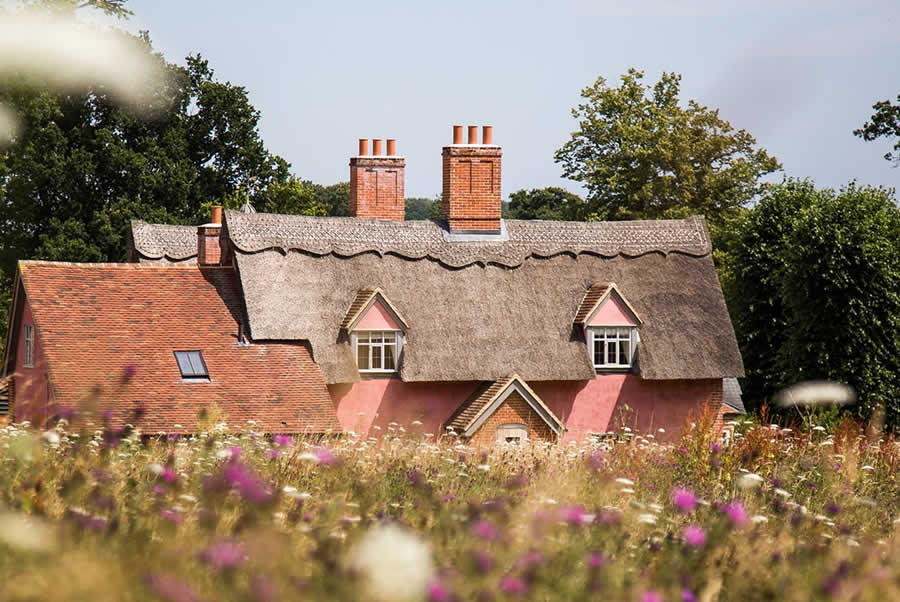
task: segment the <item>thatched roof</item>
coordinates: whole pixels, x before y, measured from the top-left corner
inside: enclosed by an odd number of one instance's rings
[[[719,378],[744,374],[741,359],[710,254],[709,236],[702,218],[663,221],[580,223],[506,220],[507,240],[486,242],[445,240],[445,231],[434,222],[399,222],[349,218],[320,218],[226,212],[225,231],[233,243],[253,340],[308,340],[328,383],[352,382],[360,379],[348,340],[340,327],[359,290],[380,287],[409,324],[399,376],[406,381],[492,381],[516,371],[525,381],[590,380],[595,374],[582,335],[573,321],[588,289],[596,282],[615,282],[643,320],[637,354],[643,379]]]
[[[157,224],[148,223],[141,220],[131,220],[131,235],[130,246],[137,255],[134,260],[146,261],[150,260],[163,263],[174,262],[195,263],[197,254],[197,228],[193,226],[188,226]]]
[[[484,418],[488,417],[498,406],[497,401],[502,402],[506,392],[512,389],[520,393],[523,398],[557,435],[561,434],[564,428],[561,420],[553,413],[533,390],[518,376],[514,374],[499,379],[492,383],[487,383],[482,387],[476,390],[456,411],[446,422],[446,426],[452,428],[456,433],[466,436],[471,436],[477,430]]]

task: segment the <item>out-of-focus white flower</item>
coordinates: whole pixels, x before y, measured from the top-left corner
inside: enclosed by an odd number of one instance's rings
[[[780,488],[776,488],[774,491],[775,494],[782,497],[787,498],[791,497],[791,493],[785,490]]]
[[[632,488],[626,487],[620,490],[621,493],[629,494],[633,494],[634,492],[634,490]]]
[[[490,471],[490,465],[486,464],[481,464],[476,467],[480,470],[486,472]]]
[[[637,522],[645,524],[655,524],[657,521],[657,517],[655,514],[651,514],[642,514],[637,517]]]
[[[301,461],[309,462],[317,464],[321,461],[319,457],[315,454],[311,452],[305,452],[298,455],[297,459]]]
[[[56,533],[52,527],[40,520],[22,514],[7,512],[0,515],[0,541],[16,549],[33,552],[50,552],[56,548]]]
[[[826,430],[825,427],[818,425],[812,428],[813,431],[823,432]]]
[[[761,515],[755,515],[750,518],[751,522],[755,524],[767,523],[769,519],[765,516]]]
[[[861,467],[861,470],[871,472],[875,470],[875,469],[873,466],[869,465],[865,465]]]
[[[745,489],[749,489],[758,487],[763,482],[763,478],[759,475],[754,473],[745,473],[738,479],[737,484],[740,488]]]
[[[831,381],[807,381],[789,387],[779,392],[775,398],[776,402],[783,407],[805,406],[809,405],[828,404],[842,405],[856,402],[856,394],[854,389],[848,385]]]
[[[349,557],[349,566],[363,576],[368,598],[385,602],[421,600],[425,598],[427,586],[433,574],[433,567],[430,547],[427,542],[395,525],[379,525],[369,531],[353,549]]]
[[[147,470],[152,473],[157,475],[161,475],[164,471],[164,467],[160,464],[156,463],[153,463],[147,466]]]
[[[635,483],[631,480],[626,478],[617,478],[615,481],[616,483],[627,486],[633,486],[634,484]]]

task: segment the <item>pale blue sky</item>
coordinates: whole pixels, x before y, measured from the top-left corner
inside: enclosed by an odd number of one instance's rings
[[[613,82],[631,66],[644,70],[653,83],[663,70],[682,73],[682,96],[721,110],[722,117],[753,134],[761,145],[782,161],[786,175],[813,178],[819,186],[840,186],[855,178],[861,183],[897,187],[900,172],[880,157],[891,148],[889,141],[867,143],[851,135],[871,114],[871,104],[900,94],[900,3],[895,0],[685,0],[629,2],[616,0],[482,1],[305,2],[132,0],[131,29],[149,29],[155,45],[169,60],[182,63],[185,54],[201,52],[221,79],[245,86],[262,116],[260,129],[269,149],[287,159],[298,176],[326,185],[348,179],[348,158],[356,152],[357,138],[398,138],[398,151],[407,158],[406,195],[433,197],[441,191],[441,146],[450,142],[452,124],[490,124],[504,152],[503,195],[522,189],[559,185],[580,193],[579,184],[562,179],[552,156],[576,125],[569,110],[578,103],[580,90],[601,75]]]

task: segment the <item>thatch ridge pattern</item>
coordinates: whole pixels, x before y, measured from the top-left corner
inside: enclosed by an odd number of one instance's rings
[[[131,220],[131,227],[132,239],[135,250],[142,256],[149,259],[161,259],[166,258],[179,261],[191,258],[197,255],[197,229],[193,226],[186,226],[148,223],[141,220]]]
[[[532,257],[545,258],[565,254],[591,254],[603,257],[637,257],[650,253],[680,253],[697,257],[710,254],[711,246],[703,218],[695,217],[677,220],[601,222],[574,222],[505,220],[507,239],[495,241],[450,241],[442,224],[430,221],[399,221],[356,218],[294,216],[227,211],[225,221],[229,239],[237,250],[248,254],[269,250],[298,251],[320,256],[329,255],[348,257],[373,252],[381,256],[392,254],[408,259],[434,259],[449,267],[462,267],[476,263],[516,267]]]

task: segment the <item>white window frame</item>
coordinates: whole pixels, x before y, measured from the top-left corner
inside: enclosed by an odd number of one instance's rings
[[[405,339],[402,330],[386,329],[358,329],[351,333],[353,357],[360,373],[371,374],[393,374],[398,373]],[[369,349],[369,368],[363,368],[359,367],[358,352],[359,339],[363,334],[367,337],[375,333],[380,333],[383,335],[395,335],[395,349],[394,368],[388,369],[371,367],[373,361],[372,348],[380,346],[384,349],[385,343],[372,345],[368,343]],[[382,351],[381,359],[383,367],[384,355]],[[389,343],[386,345],[393,345]]]
[[[635,349],[639,341],[639,335],[635,326],[610,325],[591,325],[587,330],[587,339],[591,362],[596,370],[623,370],[632,368]],[[616,363],[596,363],[596,345],[599,340],[614,342],[616,346]],[[619,355],[618,351],[619,341],[627,341],[629,345],[626,363],[619,363]],[[610,330],[614,332],[617,338],[613,339],[608,338]],[[608,346],[604,346],[604,359],[608,354]]]
[[[529,430],[526,425],[518,423],[506,423],[496,428],[495,435],[497,443],[502,444],[515,445],[528,443],[529,437]],[[508,439],[514,439],[512,442]]]
[[[34,326],[27,323],[24,327],[24,336],[23,359],[23,367],[30,368],[34,367],[34,352],[35,348],[34,341]]]

